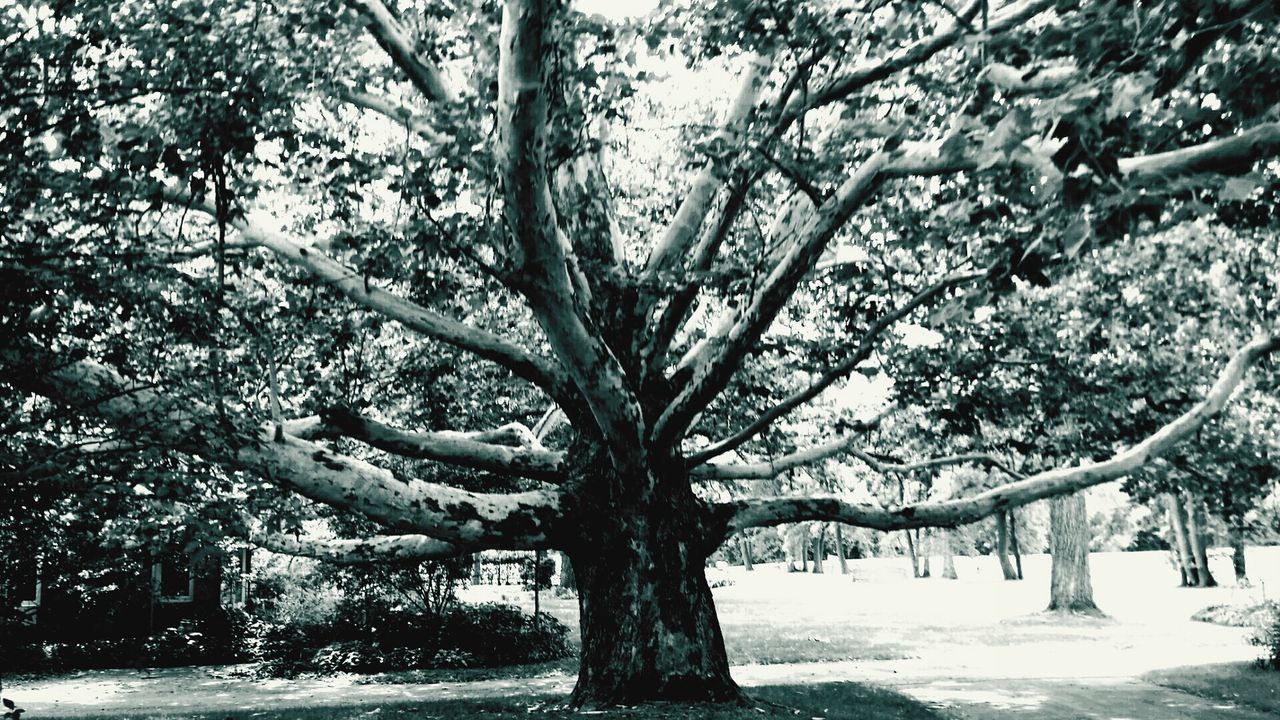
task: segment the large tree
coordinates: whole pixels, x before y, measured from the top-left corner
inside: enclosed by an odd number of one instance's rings
[[[34,438],[163,452],[211,464],[259,494],[269,485],[379,522],[384,534],[342,542],[278,538],[254,524],[263,543],[339,561],[446,557],[487,548],[563,550],[572,560],[579,591],[583,645],[575,704],[738,699],[702,564],[723,540],[750,527],[818,520],[889,531],[953,526],[1127,475],[1196,431],[1223,407],[1250,368],[1280,345],[1273,307],[1257,308],[1258,336],[1225,357],[1217,378],[1167,378],[1201,400],[1137,443],[1101,460],[1049,470],[969,497],[883,508],[831,496],[706,498],[701,481],[768,478],[856,448],[877,418],[839,417],[814,446],[771,429],[893,345],[900,322],[928,317],[942,328],[1102,243],[1139,242],[1155,226],[1214,209],[1205,194],[1270,209],[1272,176],[1263,165],[1280,147],[1280,127],[1269,115],[1275,71],[1273,2],[1064,3],[1041,0],[951,5],[671,3],[649,18],[619,25],[541,0],[413,5],[379,0],[36,2],[0,9],[3,294],[0,369]],[[663,86],[685,66],[740,69],[737,93],[712,120],[696,100],[663,109]],[[16,451],[4,461],[20,473],[33,455]]]

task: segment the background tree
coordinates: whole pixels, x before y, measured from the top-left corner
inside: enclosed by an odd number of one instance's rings
[[[700,498],[701,480],[769,478],[860,446],[877,417],[838,417],[815,444],[769,433],[774,423],[860,371],[906,319],[946,327],[1027,283],[1046,284],[1076,257],[1102,246],[1141,247],[1155,229],[1214,211],[1205,198],[1235,198],[1240,215],[1271,222],[1280,131],[1271,114],[1276,61],[1273,2],[1113,4],[1017,0],[1000,7],[854,6],[833,3],[664,5],[655,16],[619,24],[539,0],[391,6],[378,0],[200,3],[136,0],[6,6],[0,77],[0,220],[5,292],[0,310],[0,372],[26,415],[51,402],[66,432],[209,465],[211,480],[235,486],[256,522],[229,530],[271,535],[280,489],[375,521],[378,535],[337,541],[295,540],[293,551],[345,562],[445,558],[487,548],[566,551],[578,581],[583,643],[575,705],[737,698],[702,564],[723,539],[748,528],[819,520],[887,531],[963,525],[1009,508],[1129,475],[1198,430],[1224,406],[1249,369],[1278,347],[1275,296],[1232,317],[1256,324],[1257,338],[1205,349],[1206,368],[1164,379],[1186,402],[1152,408],[1152,434],[1097,461],[1053,468],[970,497],[884,508],[831,496]],[[683,63],[740,78],[735,96],[713,110],[688,104],[665,132],[648,125],[669,90],[656,77]],[[767,461],[725,462],[736,448]]]

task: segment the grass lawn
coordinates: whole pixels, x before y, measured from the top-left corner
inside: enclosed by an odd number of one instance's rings
[[[606,711],[573,711],[563,706],[564,698],[531,696],[483,700],[456,700],[387,703],[372,707],[345,708],[337,705],[252,712],[219,712],[199,714],[141,714],[121,713],[99,716],[125,720],[327,720],[338,717],[374,720],[423,720],[453,718],[487,718],[491,720],[542,718],[579,718],[596,716],[622,720],[680,720],[688,718],[702,720],[793,720],[797,718],[834,720],[875,718],[879,720],[947,720],[951,716],[898,693],[856,683],[841,682],[809,685],[787,685],[753,688],[751,694],[754,705],[745,707],[670,705],[657,704],[638,708],[622,708]]]
[[[1144,676],[1144,680],[1212,700],[1228,701],[1264,712],[1271,712],[1280,718],[1280,672],[1259,668],[1248,662],[1237,662],[1207,665],[1180,667],[1154,671]]]

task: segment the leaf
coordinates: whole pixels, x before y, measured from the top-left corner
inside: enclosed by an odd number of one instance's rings
[[[5,707],[11,710],[15,709],[16,705],[14,701],[8,698],[3,698],[2,702]]]
[[[1062,252],[1067,259],[1073,259],[1092,236],[1092,228],[1086,219],[1078,218],[1064,229],[1062,240]]]
[[[1218,194],[1219,201],[1240,201],[1248,199],[1255,189],[1262,185],[1261,178],[1255,173],[1239,177],[1233,177],[1226,180]]]
[[[1122,76],[1112,87],[1112,96],[1105,115],[1106,119],[1110,120],[1130,112],[1138,110],[1150,100],[1150,93],[1156,82],[1156,78],[1148,73],[1137,73],[1133,75]]]

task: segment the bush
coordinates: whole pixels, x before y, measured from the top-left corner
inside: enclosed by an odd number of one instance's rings
[[[1250,644],[1262,648],[1262,655],[1256,660],[1259,667],[1280,671],[1280,603],[1270,603],[1269,616],[1260,621],[1249,640]]]
[[[563,658],[572,653],[568,640],[569,628],[555,618],[544,614],[536,619],[511,606],[494,603],[460,606],[446,618],[441,636],[441,647],[457,650],[469,654],[479,666],[493,666],[541,662]]]

